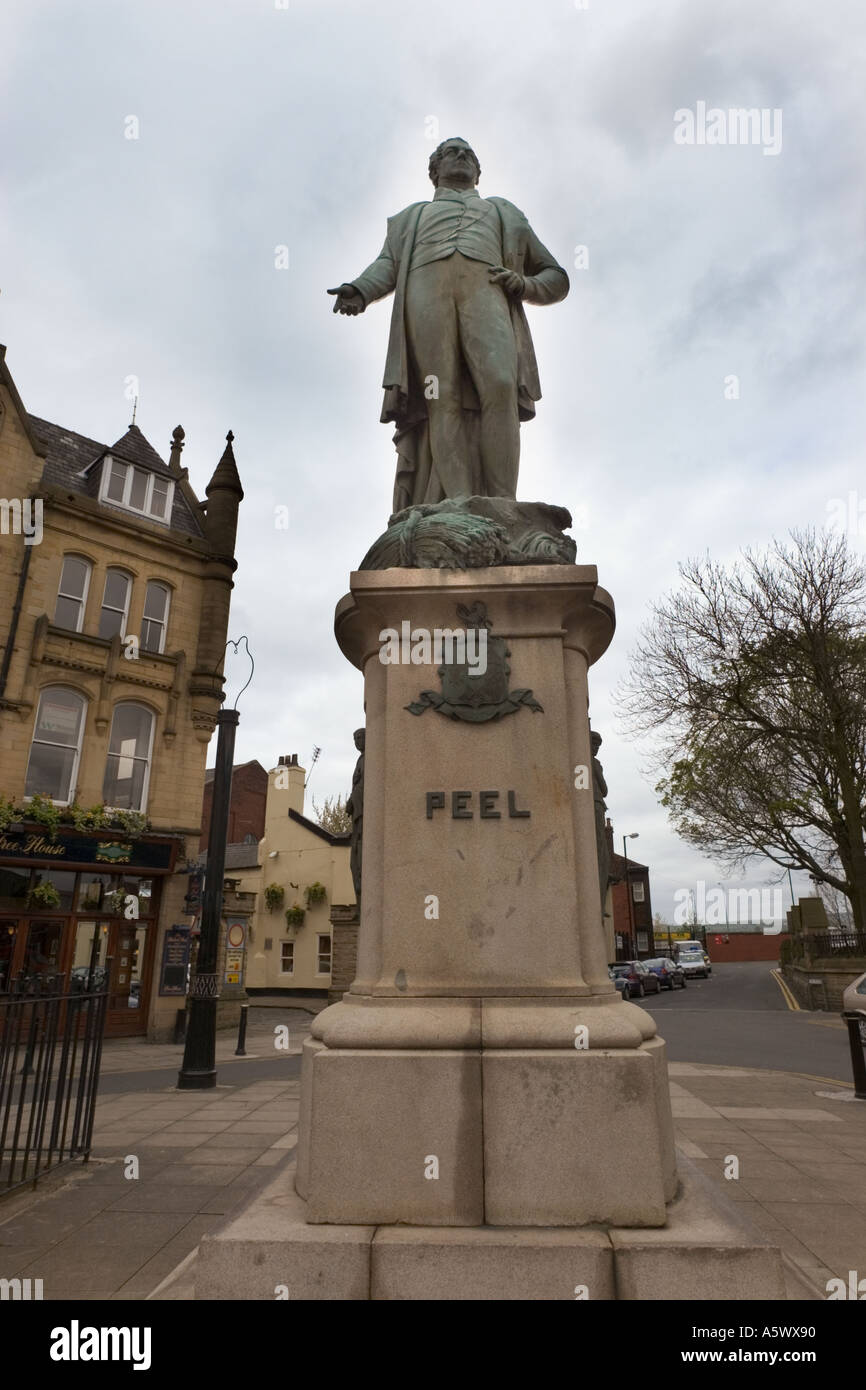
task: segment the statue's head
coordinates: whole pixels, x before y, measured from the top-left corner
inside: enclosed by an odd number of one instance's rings
[[[356,749],[362,753],[364,752],[365,740],[365,728],[362,728],[355,731],[353,736]]]
[[[479,183],[481,167],[476,155],[467,142],[459,137],[452,137],[441,142],[431,155],[428,166],[429,176],[435,187],[439,186],[440,178],[452,175],[470,175],[474,167],[474,184]]]
[[[593,730],[591,733],[591,747],[593,756],[596,756],[602,743],[602,736]]]

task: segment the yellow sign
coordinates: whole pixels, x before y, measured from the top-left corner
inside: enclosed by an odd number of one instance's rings
[[[225,983],[231,985],[239,985],[242,981],[244,950],[228,949],[226,953],[225,966]]]

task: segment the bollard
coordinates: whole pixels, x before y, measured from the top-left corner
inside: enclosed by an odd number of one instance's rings
[[[245,1045],[248,1012],[249,1004],[242,1004],[241,1008],[238,1035],[238,1044],[235,1052],[235,1056],[246,1056]]]
[[[855,1097],[866,1100],[866,1043],[861,1033],[861,1027],[866,1021],[866,1012],[858,1010],[843,1011],[842,1017],[847,1023],[855,1089]]]
[[[185,1007],[176,1010],[176,1016],[174,1032],[174,1044],[181,1044],[185,1041],[187,1016]]]

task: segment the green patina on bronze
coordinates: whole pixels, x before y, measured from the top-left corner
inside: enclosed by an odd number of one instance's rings
[[[508,565],[548,564],[574,564],[577,544],[563,531],[573,523],[568,509],[543,503],[518,502],[511,499],[468,496],[447,499],[439,503],[411,506],[391,516],[387,530],[371,547],[359,566],[360,571],[394,568],[437,568],[461,570]]]

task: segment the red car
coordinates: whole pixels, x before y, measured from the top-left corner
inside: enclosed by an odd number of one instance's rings
[[[661,983],[658,976],[649,971],[643,961],[624,961],[611,963],[611,968],[615,978],[622,978],[627,982],[628,996],[641,998],[647,993],[660,993]],[[624,989],[623,998],[627,997]]]

